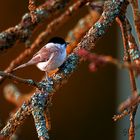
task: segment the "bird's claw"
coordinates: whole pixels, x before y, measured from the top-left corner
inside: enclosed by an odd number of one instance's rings
[[[48,84],[53,84],[52,78],[46,77],[46,79],[45,79]]]

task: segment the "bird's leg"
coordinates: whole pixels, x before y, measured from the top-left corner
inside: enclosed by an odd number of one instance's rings
[[[49,73],[45,72],[46,76],[46,81],[49,81],[48,74]]]
[[[48,72],[44,72],[46,73],[46,79],[45,80],[49,83],[51,83],[50,79],[48,75]]]

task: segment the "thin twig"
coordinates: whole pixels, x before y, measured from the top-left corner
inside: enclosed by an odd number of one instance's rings
[[[2,71],[0,71],[0,76],[4,76],[5,77],[13,80],[13,81],[25,84],[35,87],[39,89],[41,89],[41,85],[37,82],[36,82],[31,79],[25,79],[21,78],[9,73],[6,73]]]
[[[113,120],[116,121],[122,119],[122,118],[130,113],[130,111],[125,110],[120,114],[118,114],[113,116]]]

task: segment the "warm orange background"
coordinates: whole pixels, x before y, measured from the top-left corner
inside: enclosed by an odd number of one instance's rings
[[[110,140],[115,140],[115,124],[112,120],[112,116],[113,116],[115,112],[116,90],[116,70],[114,66],[108,65],[95,73],[90,73],[88,69],[88,63],[83,63],[79,68],[72,76],[66,85],[57,92],[54,97],[53,101],[53,105],[51,111],[51,117],[52,129],[50,133],[51,140],[101,140],[105,139]],[[1,0],[0,5],[0,31],[7,29],[9,27],[16,25],[20,20],[23,14],[28,11],[28,0]],[[101,41],[97,44],[95,51],[101,54],[106,54],[116,56],[117,45],[116,38],[116,29],[114,25]],[[0,53],[0,70],[4,70],[9,64],[11,60],[17,56],[21,51],[25,49],[24,44],[20,43],[5,52]],[[34,125],[32,117],[30,117],[22,126],[19,136],[19,140],[38,140]],[[14,109],[14,105],[6,101],[3,96],[3,86],[8,83],[13,82],[7,79],[0,87],[0,117],[4,126],[4,124],[8,117],[8,113]],[[35,80],[39,80],[43,74],[35,67],[30,67],[19,70],[15,74],[24,78],[31,78]],[[61,32],[54,33],[54,36],[59,35],[64,37],[69,29],[76,23],[77,19],[84,14],[86,10],[83,8],[67,23],[60,30]],[[33,89],[21,84],[18,84],[19,89],[25,94],[31,91]]]

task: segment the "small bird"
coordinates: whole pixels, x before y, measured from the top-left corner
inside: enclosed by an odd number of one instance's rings
[[[14,71],[18,69],[23,68],[30,65],[36,65],[40,70],[45,72],[46,74],[46,80],[48,80],[48,73],[51,71],[56,69],[61,66],[64,62],[66,58],[66,48],[69,43],[65,42],[65,40],[63,38],[59,37],[53,37],[53,38],[49,40],[47,44],[40,49],[35,55],[33,55],[32,59],[28,61],[28,62],[21,65],[17,67],[12,71]]]

